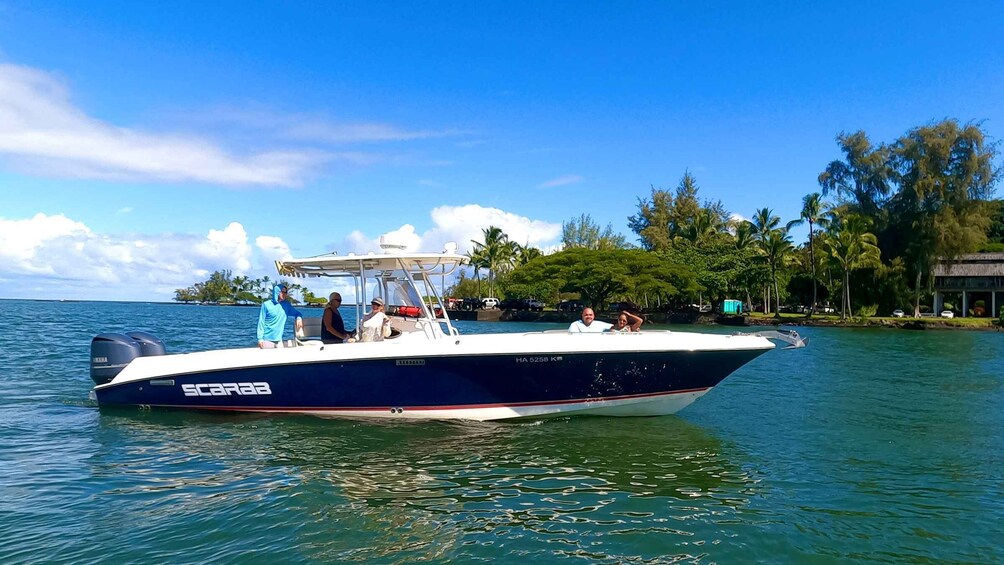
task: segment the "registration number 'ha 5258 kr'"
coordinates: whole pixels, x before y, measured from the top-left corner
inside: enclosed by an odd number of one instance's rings
[[[563,360],[562,356],[549,356],[546,355],[542,356],[538,356],[516,357],[515,359],[516,363],[540,363],[559,362]]]
[[[227,396],[235,394],[238,395],[271,395],[270,385],[266,382],[244,382],[242,383],[211,383],[185,384],[181,385],[185,396]]]

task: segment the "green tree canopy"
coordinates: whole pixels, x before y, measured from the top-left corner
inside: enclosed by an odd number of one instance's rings
[[[709,231],[722,230],[727,223],[729,215],[720,201],[705,201],[702,206],[698,198],[699,188],[693,175],[687,170],[681,180],[674,194],[664,190],[652,188],[650,199],[638,199],[638,213],[628,218],[629,226],[638,236],[644,249],[659,251],[667,251],[678,238],[694,240],[700,235],[706,235]]]
[[[673,263],[685,265],[693,272],[696,289],[704,293],[705,297],[716,307],[726,298],[740,296],[745,292],[741,284],[749,278],[747,271],[757,268],[755,248],[751,246],[737,247],[734,240],[726,239],[717,239],[705,243],[679,242],[663,255]],[[695,287],[691,287],[690,292],[694,294],[687,298],[696,299]]]
[[[512,283],[527,285],[548,285],[551,296],[561,292],[579,293],[584,303],[592,307],[599,307],[611,299],[621,297],[637,297],[645,293],[655,296],[670,297],[699,288],[694,280],[693,275],[686,267],[641,250],[593,250],[581,248],[574,248],[537,259],[514,271],[511,276]]]
[[[1000,175],[1000,170],[993,165],[997,152],[996,144],[989,142],[978,124],[961,125],[952,119],[912,129],[893,145],[893,162],[901,188],[893,198],[891,220],[896,223],[899,232],[910,236],[903,239],[902,255],[915,275],[915,315],[919,315],[919,303],[922,278],[930,273],[937,261],[944,259],[951,260],[961,254],[975,251],[986,242],[991,220],[990,210],[986,204]]]
[[[603,230],[593,220],[589,214],[583,214],[562,224],[562,242],[564,249],[578,248],[595,249],[622,249],[630,247],[623,235],[614,232],[610,223]]]
[[[865,131],[858,131],[852,134],[841,132],[837,137],[837,142],[846,157],[843,161],[835,160],[830,163],[818,178],[824,196],[833,193],[853,204],[856,212],[874,218],[890,193],[890,182],[893,172],[889,162],[890,150],[884,144],[874,148]]]

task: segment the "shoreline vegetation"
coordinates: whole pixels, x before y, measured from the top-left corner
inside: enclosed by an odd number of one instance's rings
[[[984,318],[955,318],[949,319],[937,317],[908,318],[884,317],[862,317],[841,319],[839,315],[824,314],[808,318],[803,314],[782,313],[780,318],[760,313],[737,315],[721,315],[709,313],[683,312],[643,312],[646,322],[642,329],[651,325],[676,324],[710,325],[740,327],[769,326],[778,325],[811,327],[884,328],[914,330],[936,329],[1004,331],[996,319]],[[569,323],[579,319],[579,313],[550,311],[538,312],[516,311],[500,311],[498,321]],[[616,318],[617,312],[601,312],[596,315],[598,320],[611,321]]]
[[[974,252],[1004,253],[1004,200],[994,198],[995,187],[1004,172],[998,160],[999,143],[983,131],[983,123],[946,119],[913,128],[889,143],[873,143],[865,131],[841,132],[835,137],[841,158],[821,165],[817,179],[818,191],[805,194],[797,217],[785,220],[768,207],[737,212],[727,209],[723,201],[701,198],[696,176],[687,169],[673,191],[652,186],[650,195],[638,197],[636,213],[627,218],[627,227],[637,238],[632,242],[609,224],[603,229],[586,212],[562,224],[560,250],[549,254],[513,239],[498,226],[483,227],[481,240],[470,241],[469,264],[441,294],[466,304],[489,305],[518,300],[555,306],[571,302],[602,312],[614,304],[637,313],[685,312],[709,306],[711,312],[739,309],[765,313],[756,323],[812,325],[885,326],[915,328],[1004,326],[1004,305],[987,294],[998,288],[997,282],[966,302],[961,287],[941,292],[934,305],[935,269]],[[258,303],[269,298],[272,280],[216,271],[205,281],[176,291],[175,301]],[[295,281],[287,282],[293,304],[326,302]],[[793,227],[806,226],[805,242],[795,241]],[[839,323],[823,312],[839,314]]]

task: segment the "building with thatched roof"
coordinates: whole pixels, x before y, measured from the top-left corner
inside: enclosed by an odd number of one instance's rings
[[[961,300],[952,304],[961,316],[996,316],[1004,304],[1004,253],[977,253],[961,255],[953,261],[944,261],[934,267],[934,312],[942,312],[946,297],[955,300],[958,296]]]

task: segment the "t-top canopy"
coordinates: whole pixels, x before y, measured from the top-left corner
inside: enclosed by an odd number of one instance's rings
[[[379,271],[406,270],[413,273],[424,272],[431,274],[451,274],[457,267],[466,263],[468,258],[451,250],[443,253],[410,253],[398,252],[378,254],[372,253],[361,255],[350,254],[342,256],[333,253],[312,257],[275,261],[277,271],[281,276],[298,277],[342,276],[361,276],[365,272]]]

